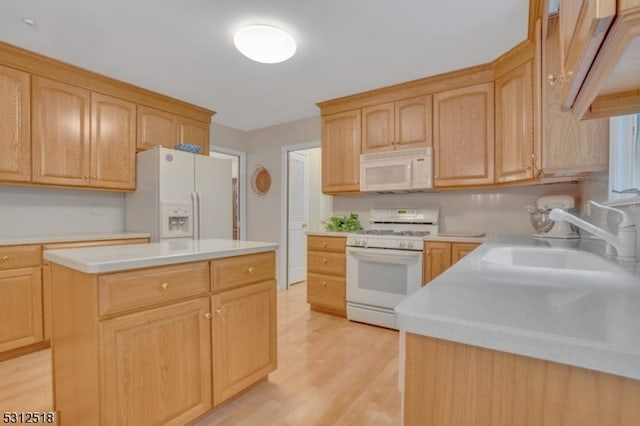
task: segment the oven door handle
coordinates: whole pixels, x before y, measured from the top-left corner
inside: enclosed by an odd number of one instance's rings
[[[363,259],[381,262],[394,263],[407,263],[421,259],[422,253],[421,251],[400,250],[388,249],[358,248],[356,247],[347,247],[347,254],[358,258]]]

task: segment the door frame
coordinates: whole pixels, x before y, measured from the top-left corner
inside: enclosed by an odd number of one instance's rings
[[[239,191],[238,195],[239,203],[239,211],[240,231],[238,235],[239,240],[246,240],[247,227],[246,224],[247,184],[246,159],[246,152],[234,150],[229,148],[217,146],[210,146],[209,151],[212,152],[218,152],[224,154],[231,155],[239,157],[239,168],[238,172],[239,186]]]
[[[281,149],[281,195],[281,213],[280,236],[280,248],[279,252],[281,253],[279,260],[278,289],[288,289],[288,224],[289,220],[288,207],[288,179],[289,175],[288,160],[288,153],[291,151],[296,151],[321,147],[321,140],[317,140],[308,142],[282,146]]]

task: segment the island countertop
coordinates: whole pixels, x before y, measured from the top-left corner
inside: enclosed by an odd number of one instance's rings
[[[400,303],[396,308],[397,323],[401,331],[567,364],[640,380],[640,277],[617,265],[601,268],[598,262],[609,262],[604,258],[590,252],[584,272],[564,265],[552,271],[543,264],[514,268],[491,261],[492,254],[514,250],[529,252],[544,243],[533,241],[492,239],[472,252],[429,284]],[[565,249],[580,251],[593,242],[586,241]]]
[[[205,260],[274,250],[278,248],[277,243],[246,241],[222,239],[206,239],[204,240],[179,240],[137,245],[128,245],[50,250],[44,250],[43,259],[83,272],[93,274],[167,265]]]

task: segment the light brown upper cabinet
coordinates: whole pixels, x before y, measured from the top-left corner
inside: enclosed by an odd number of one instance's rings
[[[126,190],[135,188],[136,106],[132,103],[101,94],[91,93],[91,186],[95,187]]]
[[[18,70],[0,65],[0,180],[16,182],[29,182],[31,175],[30,96],[30,79],[29,74]]]
[[[534,109],[533,74],[534,60],[528,60],[496,78],[495,83],[495,182],[501,183],[531,180],[534,176],[533,168],[535,156],[534,149]]]
[[[494,92],[493,83],[483,83],[476,85],[440,92],[433,95],[434,135],[433,139],[434,151],[434,182],[436,187],[453,187],[492,184],[494,180]]]
[[[560,89],[558,85],[543,80],[542,89],[542,152],[536,159],[536,169],[541,169],[541,178],[563,176],[577,176],[596,171],[603,171],[608,168],[609,130],[609,119],[605,118],[578,121],[571,112],[562,112]],[[542,75],[554,75],[560,72],[559,35],[558,17],[550,17],[548,23],[547,36],[542,45]]]
[[[347,193],[359,192],[360,172],[361,132],[361,110],[349,111],[323,116],[322,123],[322,192],[326,194]]]
[[[38,183],[111,189],[135,189],[135,105],[131,103],[56,81],[34,76],[32,97],[34,114],[33,133],[33,181]]]
[[[164,147],[174,149],[178,139],[177,126],[177,120],[176,115],[153,108],[137,105],[137,135],[136,150],[141,151],[160,145]]]
[[[362,153],[367,153],[424,147],[432,145],[432,95],[426,95],[394,102],[390,102],[368,107],[362,108]]]
[[[192,144],[199,145],[201,149],[200,154],[209,155],[209,124],[185,117],[177,116],[178,143]]]
[[[622,1],[610,0],[561,0],[559,8],[560,22],[560,49],[562,68],[558,73],[549,75],[551,80],[560,82],[561,89],[561,101],[563,109],[570,108],[577,118],[596,118],[635,113],[640,111],[640,71],[637,58],[640,53],[640,0],[626,0]]]
[[[90,91],[67,84],[33,75],[32,82],[33,124],[32,128],[33,160],[32,181],[39,183],[79,186],[90,186],[91,179],[90,146],[91,95]]]

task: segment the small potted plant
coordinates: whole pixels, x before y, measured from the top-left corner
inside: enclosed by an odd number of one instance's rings
[[[352,232],[362,230],[362,227],[358,218],[358,214],[350,213],[349,216],[333,216],[325,223],[326,231],[341,232]]]

